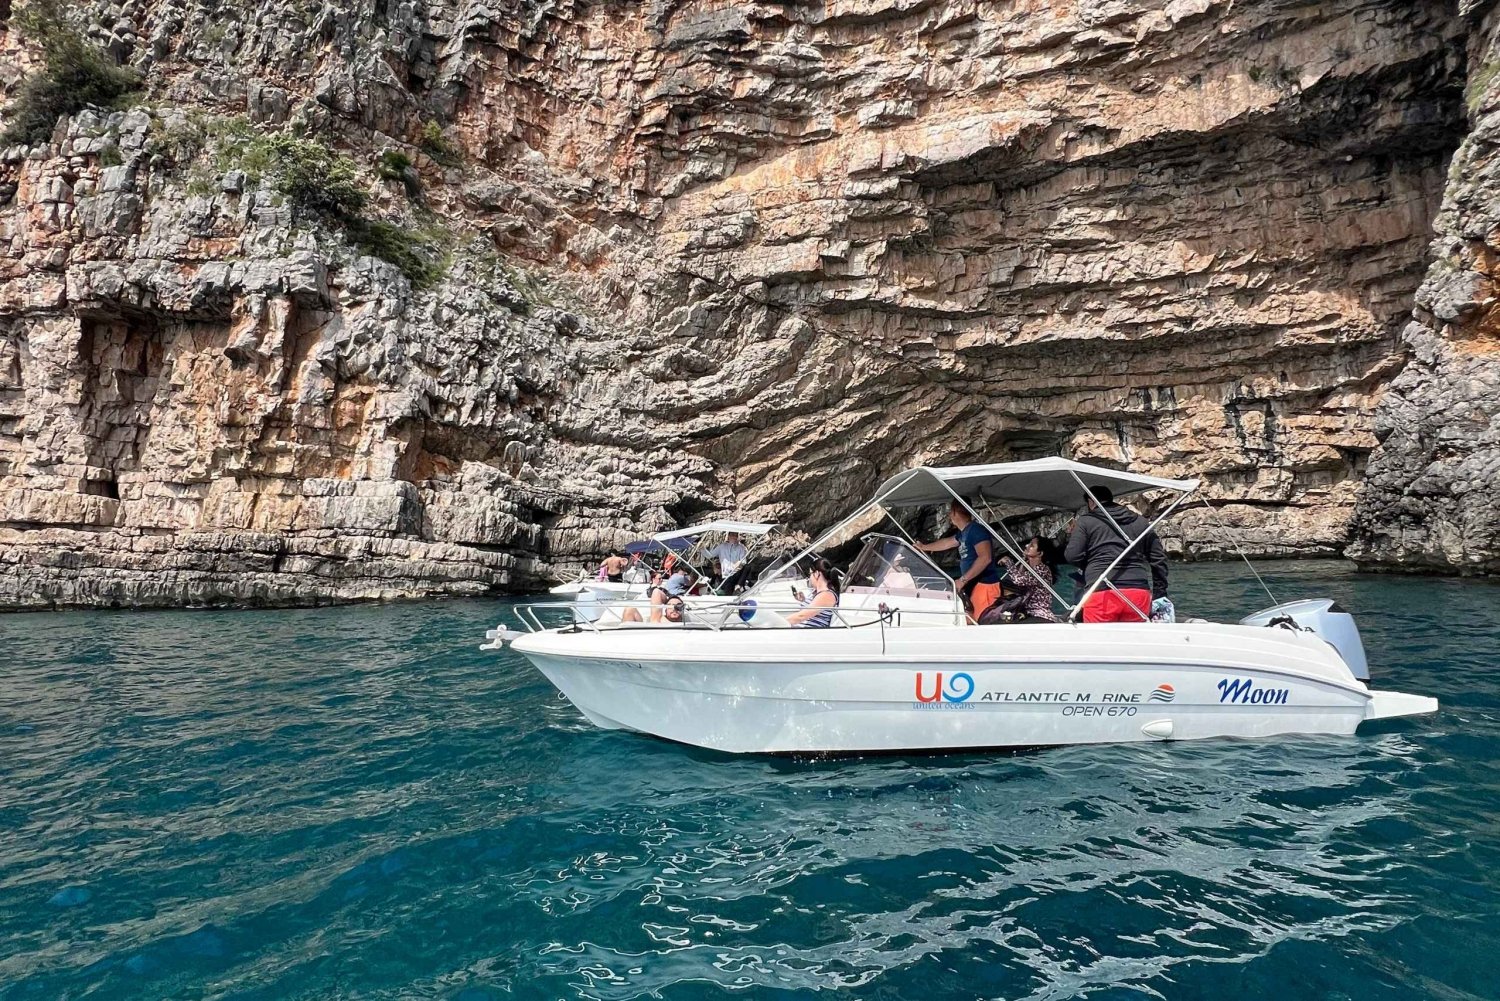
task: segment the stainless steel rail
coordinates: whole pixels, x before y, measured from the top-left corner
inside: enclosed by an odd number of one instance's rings
[[[549,627],[542,622],[538,612],[567,611],[572,617],[571,626],[588,629],[596,633],[634,628],[660,628],[660,623],[623,622],[617,612],[633,607],[646,612],[663,607],[639,600],[619,600],[602,604],[582,605],[575,602],[526,602],[514,606],[515,615],[528,632],[541,632],[556,628],[568,628],[568,624]],[[839,628],[862,628],[876,625],[900,627],[902,618],[913,616],[943,617],[960,626],[967,620],[963,613],[953,610],[903,608],[897,605],[866,608],[832,606],[818,611],[828,611]],[[740,611],[770,611],[780,616],[786,613],[781,609],[758,604],[726,603],[698,607],[688,606],[683,623],[670,623],[689,629],[698,628],[718,632],[727,628],[757,630],[800,628],[816,628],[797,625],[752,625],[740,620]],[[592,619],[580,614],[585,611],[602,613]],[[600,622],[610,612],[616,613],[612,621]]]

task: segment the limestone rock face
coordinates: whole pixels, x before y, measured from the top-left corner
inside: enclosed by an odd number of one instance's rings
[[[1064,454],[1170,476],[1200,476],[1220,510],[1183,512],[1173,542],[1184,554],[1341,552],[1377,437],[1375,406],[1408,361],[1402,337],[1464,119],[1465,50],[1479,14],[1419,0],[1053,0],[996,5],[966,0],[617,5],[535,0],[230,4],[92,0],[74,10],[81,30],[144,74],[148,88],[136,110],[67,118],[47,145],[4,153],[0,188],[0,605],[280,602],[520,589],[626,538],[720,509],[817,527],[906,465]],[[169,153],[196,115],[238,116],[260,134],[316,134],[365,166],[377,213],[406,225],[433,218],[453,234],[445,278],[423,290],[288,203],[244,165]],[[376,157],[392,150],[412,162],[404,181],[376,180]],[[0,49],[25,54],[22,39],[5,31]]]
[[[693,461],[632,456],[617,448],[559,442],[547,424],[584,376],[573,341],[588,335],[578,316],[528,302],[495,260],[460,252],[441,286],[418,296],[395,268],[298,227],[273,193],[226,184],[200,195],[167,185],[152,164],[151,135],[173,123],[135,113],[78,117],[47,156],[18,159],[0,343],[0,605],[282,603],[529,588],[538,583],[546,528],[571,517],[575,544],[597,550],[644,516],[671,523],[652,498],[685,492],[672,481]],[[597,475],[640,502],[622,513]],[[109,146],[124,164],[104,167],[95,151]]]
[[[1473,126],[1454,158],[1429,257],[1432,265],[1416,297],[1415,316],[1401,333],[1411,358],[1381,399],[1376,430],[1383,443],[1371,463],[1367,485],[1360,501],[1352,555],[1362,562],[1426,570],[1500,573],[1500,326],[1500,96],[1500,26],[1492,9],[1469,41],[1470,86],[1468,108]]]

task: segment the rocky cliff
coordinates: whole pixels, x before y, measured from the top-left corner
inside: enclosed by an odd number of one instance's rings
[[[1448,161],[1468,132],[1481,13],[1418,0],[827,1],[822,3],[326,2],[313,4],[95,0],[67,11],[69,26],[142,81],[119,107],[63,115],[49,135],[4,151],[0,187],[0,605],[286,601],[516,589],[624,537],[712,510],[737,509],[814,528],[906,464],[1057,454],[1204,479],[1226,528],[1194,509],[1177,521],[1186,554],[1341,552],[1382,430],[1374,408],[1412,368],[1411,314],[1439,207],[1458,198]],[[46,55],[23,30],[0,34],[10,95]]]
[[[1351,555],[1368,564],[1423,571],[1500,572],[1500,325],[1500,84],[1500,28],[1495,10],[1469,12],[1476,24],[1468,45],[1469,81],[1467,109],[1472,127],[1454,157],[1429,256],[1430,272],[1417,293],[1414,315],[1401,334],[1410,359],[1383,395],[1376,417],[1376,431],[1382,442],[1371,464],[1359,505]]]

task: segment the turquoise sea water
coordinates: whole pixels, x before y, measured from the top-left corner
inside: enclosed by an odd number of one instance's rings
[[[1357,737],[1064,749],[1026,754],[807,762],[723,757],[589,726],[523,661],[475,649],[506,602],[448,602],[281,612],[78,613],[0,618],[0,998],[364,999],[635,998],[843,998],[1498,998],[1500,983],[1500,585],[1354,575],[1337,564],[1277,564],[1268,576],[1283,598],[1328,594],[1357,609],[1380,686],[1439,696],[1439,716],[1380,724]],[[1175,590],[1183,614],[1229,614],[1265,604],[1232,566],[1178,567]]]

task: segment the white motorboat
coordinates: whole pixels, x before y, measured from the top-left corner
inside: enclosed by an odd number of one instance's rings
[[[763,543],[778,527],[774,524],[720,519],[680,529],[659,532],[644,540],[627,545],[624,550],[630,555],[664,557],[669,554],[691,567],[701,579],[711,557],[713,545],[732,533],[751,539],[746,558],[751,558],[757,544]],[[549,588],[550,594],[575,600],[584,604],[608,604],[622,599],[641,598],[646,594],[651,578],[651,568],[640,562],[633,562],[626,570],[621,581],[610,581],[581,570],[575,578]],[[711,588],[709,594],[697,597],[716,600],[717,594]]]
[[[596,572],[581,569],[572,577],[549,588],[549,593],[556,596],[590,601],[597,600],[602,601],[642,594],[651,577],[652,569],[638,558],[650,554],[663,555],[686,550],[691,543],[685,541],[674,550],[652,538],[629,543],[625,548],[626,554],[638,557],[627,568],[620,581],[610,581]]]
[[[688,548],[678,553],[678,559],[690,567],[701,580],[707,582],[718,558],[717,551],[719,544],[725,543],[732,534],[745,539],[742,566],[754,560],[778,527],[773,523],[765,523],[719,519],[680,529],[657,533],[651,539],[659,545],[673,547],[687,542]],[[717,596],[729,593],[728,580],[721,580],[717,585],[707,588],[708,596]]]
[[[1173,498],[1152,525],[1157,526],[1199,486],[1053,458],[977,466],[910,469],[883,483],[870,503],[768,574],[737,603],[693,610],[683,625],[624,624],[617,615],[545,629],[539,614],[569,607],[542,603],[519,608],[528,631],[490,630],[488,649],[507,644],[534,664],[592,723],[728,752],[841,753],[975,749],[1313,733],[1352,734],[1362,722],[1436,711],[1432,698],[1372,689],[1357,628],[1349,613],[1326,599],[1278,604],[1233,623],[1177,622],[1082,623],[1078,611],[1094,588],[1077,597],[1060,623],[972,626],[949,577],[916,550],[895,518],[893,535],[870,531],[892,511],[960,501],[1014,558],[1021,558],[1004,515],[1076,509],[1090,486],[1105,485],[1119,498],[1146,492]],[[786,627],[787,585],[808,558],[859,536],[866,544],[850,568],[831,629]]]

